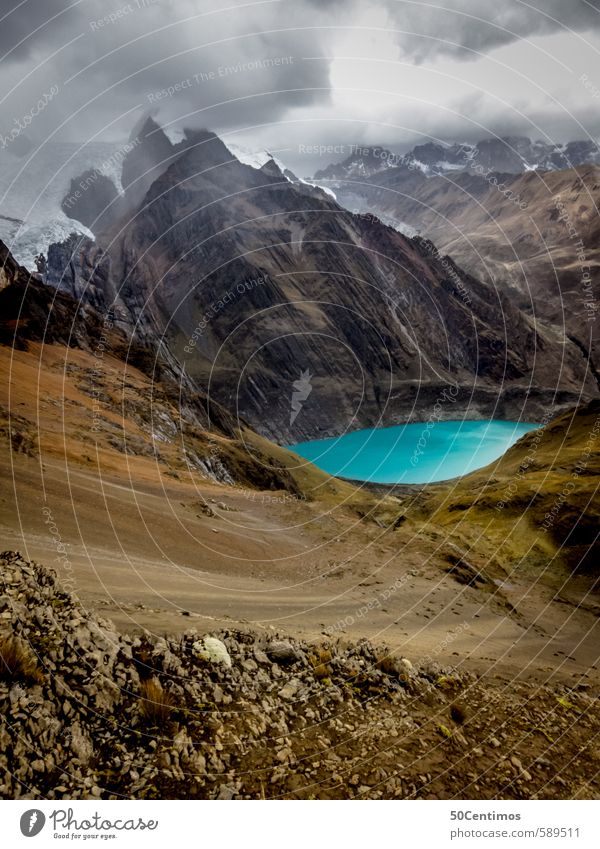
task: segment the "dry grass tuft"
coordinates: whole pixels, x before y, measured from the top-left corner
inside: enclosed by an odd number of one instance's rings
[[[139,710],[141,716],[150,728],[159,727],[167,727],[173,722],[173,712],[177,705],[174,696],[170,693],[164,690],[158,681],[154,678],[141,681],[140,688]]]
[[[29,647],[20,640],[12,636],[1,636],[0,641],[0,679],[11,682],[16,681],[31,684],[41,684],[45,680],[36,657]]]
[[[327,680],[331,674],[332,670],[329,664],[332,659],[332,652],[328,649],[320,647],[310,653],[309,658],[316,678],[320,680]]]
[[[398,665],[397,660],[392,654],[386,654],[378,657],[375,665],[377,669],[390,676],[394,677],[398,677]]]
[[[153,652],[153,646],[149,641],[144,640],[141,646],[134,651],[133,656],[133,661],[136,669],[141,680],[146,681],[152,679],[155,672],[155,665],[152,654]]]
[[[466,708],[463,704],[454,702],[450,708],[450,714],[452,719],[458,724],[462,724],[466,721],[467,717],[467,713]]]

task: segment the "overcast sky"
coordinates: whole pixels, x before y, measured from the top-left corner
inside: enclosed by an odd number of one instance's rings
[[[17,4],[0,0],[0,49],[2,56],[0,138],[4,153],[19,149],[14,130],[30,115],[25,133],[35,144],[51,139],[124,139],[142,111],[149,110],[174,130],[185,125],[206,126],[247,147],[267,147],[303,175],[342,157],[352,144],[382,144],[401,151],[424,139],[474,141],[490,135],[521,134],[557,142],[600,135],[600,0],[438,0],[432,3],[403,0],[266,0],[257,3],[207,0],[22,0]],[[318,158],[305,152],[312,145],[338,145],[338,150]],[[44,94],[48,103],[35,109]]]

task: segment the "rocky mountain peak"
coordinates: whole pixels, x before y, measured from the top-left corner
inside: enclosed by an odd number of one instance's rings
[[[133,147],[123,159],[121,180],[130,206],[135,206],[140,203],[150,186],[171,163],[175,152],[175,148],[161,127],[149,116],[144,116],[133,129],[129,140]]]

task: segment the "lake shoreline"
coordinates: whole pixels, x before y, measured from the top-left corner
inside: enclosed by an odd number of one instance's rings
[[[302,442],[287,447],[297,455],[312,463],[328,474],[355,484],[369,483],[387,487],[408,486],[412,487],[451,481],[484,467],[500,457],[525,434],[540,427],[537,423],[499,420],[432,420],[425,422],[359,430],[336,437]]]

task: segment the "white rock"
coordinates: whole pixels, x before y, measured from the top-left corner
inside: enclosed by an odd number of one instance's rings
[[[231,659],[227,649],[223,642],[216,638],[212,637],[206,637],[194,643],[193,648],[194,653],[198,658],[215,663],[220,663],[228,668],[232,667]]]

